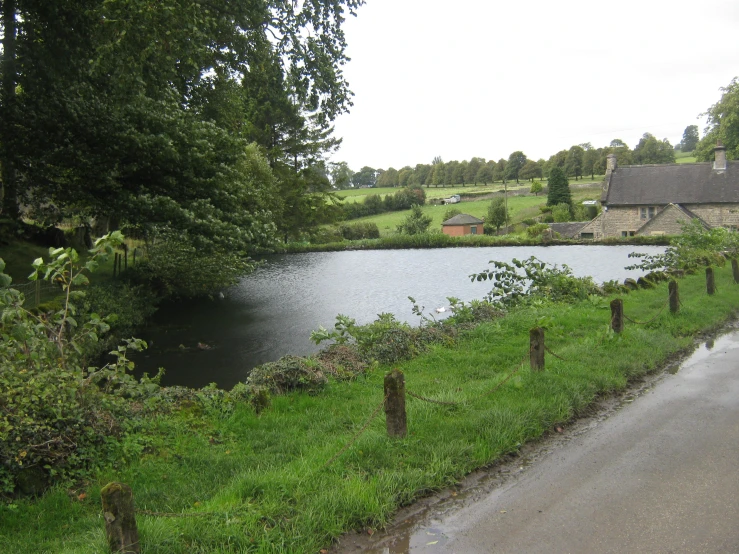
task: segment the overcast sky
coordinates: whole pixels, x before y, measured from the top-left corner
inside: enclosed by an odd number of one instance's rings
[[[608,3],[595,0],[529,0],[525,2],[482,0],[368,0],[355,18],[348,18],[345,27],[351,60],[344,69],[354,95],[354,107],[336,121],[336,136],[343,137],[343,145],[332,161],[346,161],[355,172],[365,165],[384,169],[430,162],[438,154],[445,162],[480,157],[497,160],[521,149],[530,159],[545,158],[574,144],[590,142],[596,147],[606,146],[614,138],[622,138],[632,149],[645,131],[678,143],[686,126],[697,123],[702,134],[705,121],[697,117],[720,98],[720,88],[739,75],[739,0],[622,0]]]

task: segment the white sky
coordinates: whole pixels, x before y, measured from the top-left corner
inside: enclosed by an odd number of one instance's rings
[[[590,142],[596,147],[606,146],[613,138],[620,138],[633,148],[645,131],[677,143],[687,125],[698,124],[701,135],[706,122],[698,116],[721,98],[719,89],[739,74],[739,0],[621,0],[613,3],[596,0],[537,0],[500,2],[491,0],[370,0],[345,24],[350,60],[344,70],[354,95],[354,108],[336,121],[336,136],[345,139],[341,148],[331,159],[346,162],[356,172],[364,165],[384,169],[429,162],[438,154],[445,162],[480,157],[499,160],[520,149],[531,159],[546,158],[577,143]]]

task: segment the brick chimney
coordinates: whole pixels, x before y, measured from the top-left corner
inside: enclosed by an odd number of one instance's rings
[[[617,158],[615,154],[608,154],[607,157],[607,164],[606,169],[607,173],[610,172],[615,171],[617,167]]]
[[[714,149],[715,156],[715,160],[713,166],[714,171],[719,172],[724,172],[727,166],[726,161],[726,148],[722,145],[721,141],[717,141],[717,145]]]

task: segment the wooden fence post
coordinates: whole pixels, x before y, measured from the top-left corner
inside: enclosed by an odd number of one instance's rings
[[[122,246],[124,251],[123,257],[124,255],[124,269],[127,270],[128,268],[128,245],[124,242]]]
[[[386,396],[385,403],[386,425],[388,436],[393,437],[405,437],[407,433],[407,421],[405,405],[405,389],[404,376],[402,372],[396,368],[385,376],[384,383],[384,391]]]
[[[114,482],[105,486],[101,491],[102,506],[105,523],[107,541],[111,552],[117,554],[140,554],[140,547],[136,521],[132,490],[128,485]]]
[[[678,313],[680,300],[679,299],[679,289],[678,284],[676,280],[671,280],[668,285],[669,295],[670,313]]]
[[[136,263],[136,260],[137,248],[135,247],[133,251],[133,265],[137,264]]]
[[[532,371],[542,371],[545,366],[545,340],[544,329],[540,327],[535,327],[530,330],[530,365]]]
[[[738,263],[736,258],[732,258],[731,261],[733,276],[735,284],[739,284],[739,263]]]
[[[707,266],[706,271],[706,286],[708,295],[713,295],[715,292],[715,281],[713,268]]]
[[[610,303],[611,313],[611,327],[614,332],[618,333],[622,332],[624,328],[623,305],[623,299],[615,299]]]

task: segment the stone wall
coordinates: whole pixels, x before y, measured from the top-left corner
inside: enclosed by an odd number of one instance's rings
[[[638,235],[675,235],[681,233],[683,224],[688,222],[690,218],[686,213],[674,205],[669,205],[660,212],[659,216],[648,221],[639,231]]]
[[[729,227],[739,227],[739,204],[701,204],[691,205],[687,204],[683,206],[692,212],[703,220],[712,227],[720,226]]]

